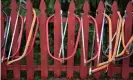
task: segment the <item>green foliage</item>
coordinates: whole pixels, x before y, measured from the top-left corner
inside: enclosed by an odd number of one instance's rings
[[[9,15],[9,14],[11,10],[10,11],[10,6],[11,0],[1,0],[2,5],[5,12]]]
[[[49,15],[50,15],[54,13],[54,6],[55,0],[45,0],[46,5],[47,9],[46,11],[48,16]],[[74,0],[76,8],[76,14],[80,14],[78,13],[82,12],[83,5],[85,0]],[[98,5],[100,0],[88,0],[88,2],[90,5],[91,11],[94,12],[96,11]],[[119,0],[118,1],[118,3],[119,9],[123,15],[125,8],[126,10],[126,6],[128,2],[128,0],[121,0],[123,1]],[[2,5],[4,6],[4,10],[9,14],[10,14],[10,10],[11,12],[10,7],[11,0],[2,0]],[[40,0],[31,0],[33,4],[33,6],[37,12],[38,15],[39,13],[39,5],[40,7],[39,3],[40,5]],[[111,6],[113,2],[113,0],[104,0],[107,1]],[[65,0],[60,0],[61,3],[65,2]],[[23,14],[25,12],[22,11],[21,13]],[[16,0],[17,2],[18,4],[18,0]],[[70,0],[67,1],[70,2]],[[26,0],[21,0],[24,1]]]

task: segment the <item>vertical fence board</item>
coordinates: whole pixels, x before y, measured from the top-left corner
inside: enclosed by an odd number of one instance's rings
[[[0,45],[2,48],[2,41],[1,38],[2,40],[1,35],[3,38],[4,30],[1,30],[2,29],[0,25],[0,38],[1,42],[0,40]],[[3,20],[2,19],[2,9],[3,7],[1,3],[0,4],[0,20]],[[2,64],[0,62],[0,79],[2,79],[1,72]],[[0,52],[0,59],[2,56],[2,52],[3,52],[1,48]],[[0,24],[3,24],[1,22],[3,21],[1,21]]]
[[[96,17],[97,24],[98,28],[99,39],[100,41],[100,38],[101,34],[100,36],[101,32],[102,24],[103,20],[104,6],[103,1],[100,1],[98,7],[97,11],[98,13]],[[95,78],[99,80],[100,74],[100,72],[97,72],[94,74]],[[98,59],[94,60],[94,66],[97,66],[97,60]],[[95,48],[96,52],[95,50],[95,55],[98,50],[98,48]],[[101,56],[101,52],[100,55],[100,60],[102,57]],[[97,47],[96,45],[95,47]]]
[[[27,9],[26,20],[26,40],[28,37],[31,26],[32,20],[32,14],[33,16],[32,9],[32,4],[30,0],[27,0],[26,9]],[[34,67],[33,54],[33,48],[28,56],[27,54],[27,80],[33,80],[34,78],[34,72],[33,65]],[[30,45],[29,46],[30,48]]]
[[[41,57],[41,78],[45,80],[46,78],[47,80],[48,74],[48,54],[46,46],[47,46],[46,43],[46,35],[45,30],[46,32],[46,25],[45,27],[46,21],[46,16],[45,12],[46,8],[44,1],[45,0],[41,0],[40,7],[40,12],[41,10],[40,15],[40,43],[41,55],[40,53]]]
[[[74,43],[75,38],[74,40],[75,36],[75,33],[74,35],[75,31],[75,21],[74,12],[75,8],[74,1],[72,0],[69,6],[69,10],[70,12],[68,16],[68,40],[67,45],[68,49],[67,47],[68,51],[67,49],[67,56],[70,56],[72,53],[74,49],[74,45],[75,41]],[[67,61],[67,76],[68,78],[72,78],[73,76],[73,67],[74,61],[74,57],[73,57]]]
[[[5,23],[4,25],[5,19],[5,17],[3,12],[1,12],[1,42],[5,41],[4,40],[4,29]],[[2,78],[0,79],[5,80],[7,80],[7,69],[6,62],[3,62],[1,68],[2,75],[1,73]],[[3,53],[3,49],[2,48],[1,53]]]
[[[84,10],[84,14],[82,15],[83,21],[84,37],[84,41],[85,45],[84,43],[85,47],[85,51],[86,55],[85,53],[86,57],[86,61],[88,58],[88,44],[89,40],[88,42],[89,39],[88,34],[89,36],[88,32],[89,34],[89,20],[88,15],[89,9],[90,11],[89,5],[87,1],[85,1],[83,9]],[[85,67],[83,53],[83,45],[82,47],[81,53],[81,57],[80,70],[80,77],[83,79],[87,77],[88,72],[87,67]],[[82,44],[83,44],[83,43],[82,42]]]
[[[12,0],[11,7],[11,20],[12,18],[11,23],[11,29],[12,35],[13,35],[16,23],[17,17],[17,11],[16,13],[17,7],[16,0]],[[14,63],[13,64],[14,67],[13,68],[14,80],[19,80],[20,78],[20,65],[19,61]],[[18,27],[19,21],[18,19],[15,33],[12,49],[12,53],[13,55],[16,51],[18,42],[17,44],[17,42],[19,31],[18,32],[19,27],[18,29],[19,25]],[[15,55],[18,56],[19,56],[19,52]]]
[[[126,9],[127,13],[125,21],[125,24],[124,31],[125,29],[124,33],[125,39],[125,43],[126,45],[128,41],[132,35],[132,7],[133,9],[132,4],[130,0],[129,2]],[[129,77],[129,69],[130,65],[129,67],[130,60],[130,56],[129,58],[123,59],[122,66],[122,78],[125,80],[127,80]],[[123,55],[126,56],[126,55],[127,54]]]
[[[54,9],[55,9],[54,23],[54,56],[57,57],[59,56],[59,52],[61,43],[61,22],[60,9],[60,5],[59,0],[56,0]],[[60,65],[62,64],[56,60],[54,60],[54,75],[55,77],[59,77],[61,74]]]
[[[117,12],[118,10],[117,2],[115,0],[112,6],[112,14],[111,18],[112,22],[112,35],[114,35],[117,28],[117,24],[118,16]],[[115,67],[114,64],[111,63],[109,67],[108,74],[108,76],[113,77],[114,73],[113,71],[113,67]],[[114,40],[112,44],[112,49],[114,49],[115,39]]]

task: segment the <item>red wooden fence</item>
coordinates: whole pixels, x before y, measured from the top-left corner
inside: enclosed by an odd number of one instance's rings
[[[42,80],[46,80],[48,77],[48,72],[50,71],[54,71],[54,77],[60,77],[61,75],[61,71],[66,71],[66,77],[71,78],[73,78],[74,74],[75,70],[76,71],[80,72],[80,78],[83,79],[88,77],[89,70],[89,66],[84,66],[82,50],[81,51],[80,65],[79,66],[75,66],[74,63],[74,58],[72,58],[67,61],[67,65],[63,65],[57,61],[55,59],[53,65],[49,65],[48,62],[48,56],[49,58],[48,52],[46,46],[46,34],[45,32],[46,28],[45,24],[46,24],[47,17],[45,12],[46,8],[46,6],[44,0],[41,0],[40,3],[40,11],[39,20],[40,28],[39,26],[40,40],[40,46],[41,64],[39,65],[35,65],[34,62],[33,49],[30,54],[31,55],[26,56],[27,63],[25,64],[27,65],[20,65],[20,62],[18,61],[11,65],[7,65],[6,62],[2,63],[2,80],[7,80],[7,71],[9,70],[13,70],[13,76],[14,80],[20,80],[20,71],[22,70],[26,70],[27,74],[27,80],[33,80],[34,78],[34,71],[41,71],[41,76]],[[58,0],[56,0],[54,8],[55,10],[55,14],[54,19],[50,22],[54,22],[54,56],[57,57],[58,57],[58,51],[60,47],[61,41],[60,36],[61,38],[61,32],[60,27],[61,29],[60,22],[60,4]],[[75,23],[77,22],[73,15],[75,10],[75,5],[73,1],[70,4],[69,9],[70,13],[68,17],[68,40],[67,45],[68,47],[67,52],[67,56],[71,55],[70,53],[72,52],[74,48],[75,34]],[[114,64],[110,64],[108,71],[108,76],[113,77],[113,75],[117,72],[122,73],[122,78],[125,80],[127,80],[129,77],[129,73],[133,73],[133,68],[129,66],[130,61],[130,57],[126,59],[122,60],[122,66],[120,67],[115,66]],[[127,42],[131,36],[132,32],[132,28],[133,20],[131,12],[132,12],[133,8],[131,1],[129,1],[129,2],[126,9],[127,13],[125,23],[125,37],[126,35],[125,41]],[[89,10],[90,12],[90,7],[88,3],[89,2],[85,2],[83,8],[84,12],[83,17],[84,24],[83,22],[84,28],[86,53],[88,52],[88,41],[89,37],[88,36],[89,26],[88,22],[92,23],[91,22],[87,17]],[[30,28],[30,26],[32,22],[32,4],[30,0],[27,0],[26,7],[27,12],[26,17],[26,38],[27,38]],[[117,14],[118,6],[116,1],[114,1],[112,5],[112,13],[111,17],[113,28],[112,26],[113,31],[113,35],[114,34],[116,30],[117,24],[118,15]],[[99,33],[101,33],[102,22],[104,9],[104,5],[102,1],[100,1],[100,2],[97,9],[98,15],[97,13],[96,20],[97,22],[99,27],[98,28]],[[11,29],[13,32],[17,13],[16,11],[17,7],[16,0],[12,0],[11,3]],[[1,16],[2,24],[1,22],[2,37],[1,35],[2,39],[1,39],[3,42],[4,25],[5,17],[2,12],[2,18]],[[13,54],[15,50],[16,41],[18,37],[18,27],[17,30],[15,37],[15,40],[13,46]],[[94,77],[98,80],[99,80],[100,74],[101,71],[96,73],[95,72]],[[95,47],[95,51],[97,51],[97,47]],[[96,65],[96,61],[94,61],[94,65]],[[18,53],[19,54],[15,56],[17,56],[20,54]]]

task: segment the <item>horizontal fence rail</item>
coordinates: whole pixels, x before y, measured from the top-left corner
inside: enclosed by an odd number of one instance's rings
[[[8,75],[9,71],[12,71],[13,75],[13,80],[20,80],[21,74],[22,71],[26,71],[26,79],[29,80],[34,80],[35,71],[40,71],[40,75],[42,80],[47,80],[49,76],[49,72],[53,71],[54,77],[57,78],[62,76],[62,72],[66,72],[65,77],[70,78],[68,79],[73,79],[75,73],[78,72],[81,79],[90,78],[89,74],[89,70],[90,66],[84,64],[83,46],[82,45],[81,39],[79,39],[79,43],[77,46],[77,50],[74,56],[71,58],[67,60],[62,63],[50,57],[47,48],[47,34],[45,31],[47,30],[47,26],[46,26],[48,18],[49,18],[46,13],[46,5],[44,0],[40,0],[40,7],[39,5],[40,12],[36,19],[40,20],[39,21],[39,28],[38,32],[36,36],[36,40],[34,42],[34,35],[32,35],[30,43],[28,50],[30,52],[25,58],[10,65],[8,65],[6,61],[2,62],[2,80],[9,80]],[[59,51],[62,43],[61,42],[61,36],[62,38],[61,31],[61,17],[60,12],[61,8],[60,1],[56,0],[54,6],[55,14],[54,12],[54,17],[49,21],[48,32],[48,38],[50,38],[49,42],[49,46],[51,54],[55,56],[53,57],[58,57]],[[74,1],[71,1],[70,5],[69,6],[69,12],[67,18],[63,18],[63,23],[65,23],[68,18],[67,31],[66,33],[67,37],[66,41],[64,41],[65,47],[65,57],[67,57],[71,56],[74,50],[78,33],[78,30],[80,30],[80,23],[74,14],[76,9]],[[91,12],[90,7],[90,6],[86,0],[83,6],[83,9],[84,13],[81,13],[82,18],[84,27],[83,28],[84,32],[85,52],[86,57],[84,58],[88,59],[89,54],[88,52],[90,51],[89,46],[91,45],[89,41],[91,39],[89,35],[91,34],[90,25],[93,24],[93,21],[87,17],[90,15],[87,13]],[[130,65],[130,56],[129,58],[123,59],[120,66],[111,63],[108,68],[107,75],[112,78],[116,73],[119,73],[123,76],[121,77],[125,80],[129,80],[129,75],[133,73],[133,69]],[[32,8],[33,10],[32,2],[29,0],[27,0],[26,5],[26,16],[21,19],[25,21],[22,42],[26,43],[31,28],[33,17]],[[133,6],[131,1],[129,1],[126,8],[125,29],[124,27],[125,33],[125,42],[126,44],[132,35],[133,27],[133,18],[132,16]],[[98,5],[97,10],[97,14],[95,18],[97,22],[98,30],[98,34],[101,34],[103,19],[103,14],[105,9],[103,1],[101,0]],[[117,1],[114,1],[112,5],[111,13],[112,29],[112,35],[114,35],[117,28],[118,15],[117,14],[118,8]],[[11,36],[13,35],[14,27],[17,16],[18,4],[17,6],[16,0],[11,0],[11,6],[10,4],[11,14],[10,13],[11,20]],[[15,54],[17,48],[19,43],[17,42],[18,40],[19,35],[20,31],[20,26],[22,22],[19,16],[15,35],[13,43],[12,51],[12,55]],[[5,40],[4,39],[4,33],[6,18],[3,12],[2,11],[1,24],[1,41]],[[93,74],[94,78],[98,80],[100,79],[100,76],[102,72],[106,72],[106,68]],[[21,47],[19,51],[15,56],[16,57],[20,56],[23,51],[23,48]],[[37,56],[41,56],[39,57],[38,57],[40,62],[37,64],[35,64],[35,60]],[[95,58],[94,63],[92,68],[95,68],[97,65],[97,58],[96,60]],[[94,51],[94,56],[98,50],[98,46],[95,46]],[[21,46],[26,46],[25,45],[25,44],[21,44]],[[39,52],[36,52],[35,49],[39,50]],[[35,34],[35,31],[33,31],[33,34]],[[36,46],[40,47],[36,49]],[[103,58],[102,54],[101,56],[100,54],[101,58]],[[37,25],[37,21],[36,23],[35,27]],[[3,54],[3,49],[1,51]],[[39,38],[37,37],[39,34]],[[113,45],[114,47],[114,43],[113,41]],[[37,44],[39,42],[38,46]],[[78,63],[75,62],[78,61]],[[96,45],[96,40],[95,43]]]

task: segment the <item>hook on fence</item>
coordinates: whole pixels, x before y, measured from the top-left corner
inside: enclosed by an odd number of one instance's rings
[[[71,56],[69,56],[66,58],[60,58],[61,52],[60,54],[63,44],[63,42],[66,31],[66,27],[68,26],[65,26],[64,34],[62,30],[62,33],[63,37],[62,35],[62,41],[61,46],[59,52],[60,50],[59,54],[59,58],[52,56],[52,55],[49,48],[49,44],[48,31],[48,24],[50,20],[54,17],[54,14],[48,18],[46,22],[46,32],[47,38],[46,36],[47,42],[47,47],[49,55],[54,59],[60,62],[64,61],[62,60],[67,60],[71,58],[75,55],[78,44],[80,36],[81,26],[79,28],[77,37],[74,49]],[[78,21],[80,24],[80,19],[75,15],[74,14],[75,17]]]

